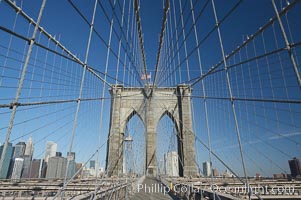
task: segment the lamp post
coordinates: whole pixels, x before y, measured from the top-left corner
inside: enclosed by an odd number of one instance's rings
[[[125,167],[126,165],[126,171],[125,169],[126,177],[126,184],[127,184],[128,168],[129,168],[128,163],[129,165],[129,157],[130,159],[129,153],[131,152],[132,148],[132,144],[133,140],[130,134],[128,134],[125,138],[124,140],[126,153],[126,162],[127,160]],[[125,199],[127,199],[127,187],[126,185]]]

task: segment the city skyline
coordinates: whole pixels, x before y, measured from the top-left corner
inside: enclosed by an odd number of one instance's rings
[[[61,179],[65,177],[66,170],[67,164],[67,159],[70,159],[68,170],[67,178],[71,178],[80,168],[76,169],[76,165],[81,163],[76,163],[75,157],[76,153],[74,152],[69,153],[69,152],[63,153],[67,157],[63,157],[61,152],[56,152],[57,144],[52,141],[47,141],[45,144],[45,155],[41,158],[37,158],[33,156],[34,151],[34,147],[33,138],[30,136],[26,143],[22,141],[17,142],[14,146],[11,142],[7,152],[4,165],[0,174],[1,175],[0,179],[9,179],[17,181],[22,179],[35,178],[45,178],[50,179],[57,178]],[[84,166],[82,170],[85,169],[91,169],[95,170],[95,160],[91,160],[92,164],[94,161],[94,167],[90,166]],[[88,171],[88,176],[95,176],[95,172],[93,170],[92,172]],[[2,155],[3,144],[0,147],[0,152]],[[104,171],[100,169],[100,172]]]
[[[179,198],[200,199],[300,199],[301,189],[301,35],[301,0],[234,0],[230,1],[216,0],[155,0],[151,1],[129,0],[86,1],[76,0],[55,1],[47,0],[30,1],[20,0],[0,0],[0,20],[0,38],[0,143],[0,194],[3,198],[38,199],[135,199],[175,199]],[[154,186],[159,186],[163,190],[153,191]]]
[[[84,163],[89,159],[97,160],[97,166],[105,166],[107,161],[107,152],[113,103],[110,92],[114,85],[121,85],[125,88],[142,88],[145,95],[152,94],[152,87],[173,88],[185,84],[191,86],[191,121],[195,142],[196,157],[195,162],[199,169],[204,161],[211,160],[213,165],[221,172],[226,168],[219,158],[238,175],[252,176],[257,173],[271,177],[275,174],[288,174],[290,170],[287,160],[300,156],[300,144],[301,130],[298,121],[300,117],[300,96],[297,73],[299,66],[299,43],[301,30],[298,23],[300,4],[287,5],[284,1],[276,2],[275,7],[271,2],[248,1],[235,3],[218,2],[216,6],[217,12],[217,20],[211,3],[185,1],[182,5],[177,1],[170,1],[170,8],[166,10],[166,22],[164,30],[161,34],[164,12],[154,16],[154,11],[162,10],[162,1],[140,3],[139,9],[141,16],[136,21],[134,13],[135,5],[127,2],[116,1],[116,10],[111,10],[112,2],[98,2],[95,21],[88,48],[90,30],[86,23],[92,20],[94,4],[77,2],[72,5],[68,2],[55,3],[47,1],[46,11],[42,17],[35,36],[32,52],[27,51],[29,39],[35,27],[26,20],[26,16],[21,13],[15,13],[12,7],[21,5],[21,1],[17,1],[15,6],[6,1],[0,4],[0,17],[7,19],[0,24],[4,28],[1,33],[1,84],[1,115],[0,140],[2,144],[6,139],[15,146],[19,142],[26,142],[26,155],[47,160],[58,152],[62,152],[65,157],[68,151],[76,152],[76,160]],[[133,139],[132,166],[140,173],[145,173],[148,142],[149,126],[144,118],[149,117],[147,106],[142,106],[132,111],[122,126],[121,134],[131,133]],[[186,129],[180,123],[177,107],[166,106],[163,100],[157,104],[164,114],[154,126],[157,163],[161,160],[166,152],[180,149],[179,129]],[[29,13],[36,22],[40,6],[39,2],[29,2],[22,5],[22,12]],[[20,91],[20,96],[16,95],[24,65],[28,65]],[[227,18],[220,27],[219,34],[214,24],[223,17]],[[54,141],[58,146],[45,149],[47,141]],[[287,50],[288,42],[291,46],[293,53],[291,58]],[[192,18],[191,7],[195,7],[195,24]],[[282,20],[278,20],[274,6],[280,13]],[[111,25],[109,17],[112,13],[115,23]],[[281,13],[284,6],[290,14]],[[284,40],[283,32],[287,34],[288,41]],[[83,68],[85,61],[88,67],[87,72]],[[27,64],[24,59],[29,52]],[[279,24],[283,23],[284,31]],[[21,143],[19,150],[23,152]]]
[[[26,143],[22,141],[17,142],[14,146],[11,142],[11,147],[12,151],[7,154],[11,154],[11,158],[7,157],[6,159],[11,160],[9,165],[4,165],[9,168],[7,168],[7,175],[9,179],[20,180],[18,179],[31,177],[34,178],[42,178],[41,175],[45,166],[42,162],[51,163],[51,169],[59,166],[66,166],[69,152],[63,154],[60,152],[50,152],[46,153],[46,150],[52,151],[56,150],[57,144],[52,141],[47,141],[45,144],[45,155],[40,158],[33,157],[32,155],[26,155],[26,151],[27,147],[26,144],[30,145],[30,149],[34,149],[33,140],[31,136],[30,136]],[[163,167],[161,169],[164,174],[168,176],[178,176],[178,157],[177,152],[171,151],[164,154]],[[287,165],[290,169],[290,174],[284,174],[280,171],[273,173],[265,178],[286,178],[291,175],[293,177],[301,177],[301,165],[299,159],[294,157],[290,161],[288,157],[288,165]],[[202,164],[202,170],[201,174],[205,177],[210,177],[213,172],[215,178],[217,173],[220,176],[234,176],[228,170],[227,168],[216,168],[216,166],[212,166],[209,162],[204,160]],[[75,156],[76,152],[71,152],[69,158],[71,162],[69,168],[67,177],[70,178],[77,172],[76,167],[77,164],[84,164],[80,162],[75,164]],[[45,178],[64,178],[66,170],[64,167],[47,174],[44,170]],[[95,176],[95,170],[96,165],[95,160],[91,159],[82,169],[88,169],[86,176]],[[99,167],[99,172],[103,172],[104,167]],[[249,176],[254,177],[259,174],[257,173]],[[2,152],[3,144],[0,147],[0,153]],[[224,174],[219,174],[219,171],[225,171]],[[52,157],[51,161],[46,161],[46,158],[51,159]],[[24,165],[27,163],[27,170]],[[66,154],[66,157],[61,156]],[[58,170],[61,173],[57,174]],[[32,153],[34,151],[28,151]],[[210,170],[212,167],[212,173]],[[35,170],[32,171],[33,167]]]

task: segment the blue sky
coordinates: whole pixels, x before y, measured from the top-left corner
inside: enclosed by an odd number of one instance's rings
[[[282,168],[289,173],[287,160],[294,156],[300,157],[300,138],[301,129],[299,124],[301,111],[300,104],[288,104],[236,101],[235,104],[250,176],[258,172],[265,174],[280,173]],[[245,98],[280,99],[301,99],[301,94],[286,50],[266,58],[262,58],[231,69],[230,74],[234,97]],[[34,48],[21,97],[22,102],[26,102],[77,98],[82,68],[77,64],[38,48]],[[35,157],[42,157],[46,141],[51,140],[58,142],[58,151],[67,152],[74,118],[75,104],[62,104],[37,107],[27,110],[22,107],[18,112],[11,138],[12,142],[17,143],[20,136],[24,142],[31,134],[35,143]],[[82,60],[85,58],[89,27],[67,1],[47,1],[41,25],[52,35],[59,39],[61,43]],[[242,2],[239,6],[220,27],[222,35],[225,53],[228,54],[275,15],[270,1],[250,0]],[[220,100],[208,100],[209,124],[211,132],[212,148],[242,176],[241,165],[230,101]],[[84,162],[96,149],[100,133],[100,144],[105,143],[108,134],[110,101],[104,100],[104,109],[100,111],[101,102],[90,101],[82,102],[75,137],[74,148],[80,161]],[[0,88],[1,104],[10,103],[14,96],[18,78],[28,43],[14,37],[11,44],[13,51],[7,51],[9,45],[10,35],[1,31],[0,36],[1,45],[0,70],[2,80]],[[163,4],[161,0],[150,1],[140,0],[140,11],[148,71],[154,73],[163,13]],[[280,48],[284,45],[278,24],[276,23],[267,29],[245,48],[227,61],[229,65],[263,54],[272,50],[276,49],[276,39]],[[222,59],[216,30],[200,47],[202,65],[205,72]],[[88,65],[100,71],[105,72],[107,48],[93,32]],[[204,80],[207,95],[213,97],[225,97],[229,95],[224,71],[210,76]],[[285,28],[291,31],[290,41],[295,43],[301,41],[300,5],[296,5],[283,20]],[[206,143],[208,139],[206,130],[203,99],[193,98],[195,134]],[[115,77],[118,68],[118,79],[122,80],[125,76],[125,81],[132,85],[138,85],[137,77],[132,76],[134,69],[128,62],[127,66],[132,72],[127,72],[123,78],[123,64],[118,67],[118,60],[110,53],[107,73]],[[90,98],[100,97],[105,89],[105,97],[109,97],[108,87],[103,88],[103,84],[91,75],[87,75],[85,83],[83,97]],[[215,23],[210,2],[197,24],[198,34],[200,40],[212,29]],[[110,26],[99,5],[95,20],[95,30],[108,42]],[[0,5],[0,22],[2,26],[12,30],[16,14],[4,1]],[[218,18],[222,18],[238,1],[215,0]],[[88,20],[91,21],[94,1],[83,1],[75,0],[74,3]],[[27,14],[36,20],[41,1],[23,1],[23,8]],[[162,124],[168,128],[160,128],[158,141],[169,141],[173,131],[172,122],[164,118]],[[3,142],[10,115],[10,110],[1,108],[0,123],[1,142]],[[28,30],[28,23],[18,16],[15,32],[30,37],[33,27]],[[190,74],[192,78],[200,76],[200,72],[195,51],[189,60]],[[207,151],[197,142],[196,149],[198,163],[209,160]],[[57,47],[42,34],[38,33],[38,42],[52,49]],[[193,87],[193,96],[204,96],[200,82]],[[195,47],[193,31],[187,39],[187,47],[188,51]],[[118,37],[113,33],[111,47],[114,52],[118,53]],[[110,18],[112,13],[109,1],[101,1]],[[185,62],[181,66],[183,82],[188,80]],[[105,145],[101,150],[101,166],[104,166],[106,149]],[[199,1],[195,5],[196,15],[200,10],[205,2]],[[170,39],[176,37],[173,22],[167,26],[173,27],[173,34],[167,30]],[[184,21],[189,15],[189,0],[184,12]],[[296,61],[300,62],[300,46],[295,51]],[[161,155],[168,150],[168,145],[157,150]],[[215,167],[223,171],[224,167],[213,159]],[[177,72],[166,79],[179,79],[179,73]],[[185,58],[184,48],[180,49],[180,61]],[[192,24],[190,19],[185,28],[186,34]],[[101,114],[103,118],[101,132],[99,128]],[[285,1],[278,1],[277,6],[284,6]],[[125,62],[124,51],[121,51],[121,60]],[[119,30],[117,20],[114,20],[114,27]],[[163,84],[175,86],[167,81]],[[170,10],[172,20],[175,14]],[[117,15],[121,13],[118,6]],[[179,43],[184,40],[180,36]],[[111,78],[110,83],[116,83]],[[186,1],[182,0],[182,7]],[[177,3],[176,14],[179,9]],[[125,10],[129,9],[126,3]],[[182,31],[179,26],[178,33]],[[17,5],[22,3],[18,0]],[[119,0],[121,6],[123,1]]]

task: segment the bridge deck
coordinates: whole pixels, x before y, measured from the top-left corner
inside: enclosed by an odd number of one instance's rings
[[[179,199],[175,197],[170,195],[165,189],[164,185],[159,181],[153,178],[148,177],[146,177],[142,184],[137,185],[138,191],[139,192],[135,193],[131,198],[130,196],[130,200],[142,200],[140,199],[147,200],[159,200],[157,199],[164,200],[175,200]]]

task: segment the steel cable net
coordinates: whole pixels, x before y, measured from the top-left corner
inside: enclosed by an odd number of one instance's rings
[[[219,0],[169,0],[163,1],[162,23],[156,25],[160,27],[159,40],[154,44],[157,50],[156,57],[146,57],[153,49],[148,48],[147,33],[142,32],[146,20],[140,17],[144,3],[136,0],[82,1],[77,0],[61,1],[18,1],[2,0],[0,4],[0,138],[1,145],[0,178],[17,180],[36,179],[60,179],[63,188],[55,188],[53,195],[69,195],[70,191],[62,192],[78,179],[95,184],[87,194],[99,195],[98,191],[107,190],[111,196],[115,190],[109,188],[119,188],[121,192],[124,184],[136,180],[134,177],[145,173],[145,140],[146,128],[136,115],[128,124],[125,135],[133,134],[133,150],[128,152],[120,146],[121,152],[125,165],[118,181],[114,182],[107,178],[106,163],[106,146],[109,139],[111,95],[109,91],[114,89],[115,84],[130,88],[141,88],[148,86],[154,90],[161,87],[175,87],[182,84],[192,87],[191,102],[193,121],[193,133],[195,140],[196,163],[200,176],[211,185],[215,183],[215,177],[235,177],[233,181],[241,181],[249,186],[253,184],[254,178],[273,178],[278,179],[297,178],[301,175],[292,171],[287,161],[300,158],[301,128],[300,58],[301,50],[300,1],[236,1],[226,2]],[[175,129],[175,124],[167,118],[174,119],[171,113],[167,114],[157,128],[157,161],[161,177],[165,175],[161,162],[166,152],[177,150],[179,133]],[[50,157],[52,163],[61,162],[65,164],[60,173],[49,170],[50,162],[45,159]],[[205,163],[211,163],[209,169],[203,167]],[[90,161],[96,161],[96,166],[90,166]],[[131,174],[131,179],[121,178]],[[23,193],[29,196],[32,191],[27,191]],[[17,166],[18,161],[23,163],[21,167]],[[154,66],[149,65],[153,59]],[[51,146],[50,141],[56,144]]]
[[[81,193],[71,193],[68,189],[76,179],[88,179],[87,183],[95,184],[85,194],[93,193],[99,195],[113,195],[116,187],[122,192],[127,184],[134,180],[100,181],[106,175],[105,166],[106,147],[110,118],[106,113],[110,112],[111,97],[109,91],[114,84],[121,84],[127,87],[142,85],[141,74],[145,70],[142,64],[144,59],[140,44],[142,30],[137,23],[137,12],[138,6],[132,1],[91,1],[87,3],[79,1],[50,2],[42,1],[33,2],[13,1],[4,1],[0,3],[1,9],[1,31],[1,103],[1,161],[1,179],[10,179],[16,181],[31,179],[38,179],[59,180],[62,186],[55,186],[51,192],[33,192],[37,196],[68,196]],[[31,196],[32,190],[23,191],[22,195]],[[13,195],[4,191],[1,194],[8,196]],[[32,151],[26,151],[31,145]],[[17,157],[21,163],[18,167]],[[27,147],[22,147],[23,141]],[[109,193],[100,193],[107,190]]]

